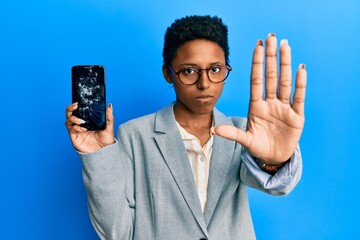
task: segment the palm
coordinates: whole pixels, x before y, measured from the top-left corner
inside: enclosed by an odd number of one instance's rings
[[[251,78],[251,96],[248,117],[248,128],[246,132],[230,126],[217,126],[215,132],[219,135],[226,138],[237,141],[243,145],[251,154],[267,163],[276,164],[286,161],[294,152],[300,138],[304,124],[304,109],[306,78],[306,72],[303,65],[300,65],[296,78],[296,87],[292,103],[290,102],[291,94],[291,56],[289,44],[283,44],[280,49],[280,80],[278,80],[278,76],[276,50],[276,38],[272,35],[267,39],[266,58],[266,96],[264,100],[263,72],[264,56],[264,49],[260,41],[254,51]]]
[[[277,163],[278,161],[287,160],[293,154],[301,135],[304,123],[304,116],[298,114],[293,110],[289,104],[285,104],[277,99],[266,101],[251,102],[248,117],[248,131],[250,142],[248,149],[253,155],[261,159],[270,163]]]
[[[88,131],[80,133],[70,133],[70,137],[74,147],[79,151],[84,153],[88,152],[92,152],[102,148],[113,143],[114,139],[113,134],[112,134],[105,130],[101,131]]]
[[[106,111],[106,129],[99,131],[88,131],[84,128],[80,127],[80,119],[79,119],[72,115],[73,111],[77,109],[78,105],[77,103],[73,103],[66,108],[66,120],[65,124],[68,130],[70,138],[74,147],[80,152],[87,153],[94,152],[106,146],[114,143],[114,128],[113,130],[114,119],[112,111],[112,105],[110,104]]]

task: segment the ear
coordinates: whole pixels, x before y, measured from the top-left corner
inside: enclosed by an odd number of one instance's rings
[[[166,81],[170,84],[172,84],[171,73],[170,73],[168,68],[164,65],[163,64],[162,69],[163,75]]]

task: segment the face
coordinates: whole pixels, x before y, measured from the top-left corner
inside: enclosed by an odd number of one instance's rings
[[[176,94],[176,107],[194,114],[207,114],[211,113],[223,90],[224,82],[218,83],[214,83],[209,80],[207,73],[203,70],[199,80],[195,85],[185,85],[180,82],[177,75],[167,70],[164,65],[163,70],[164,76],[169,83],[173,83]],[[206,69],[217,64],[225,65],[225,55],[223,49],[216,43],[208,40],[198,39],[196,40],[188,41],[179,48],[175,57],[172,62],[172,67],[176,72],[189,67],[193,68]]]

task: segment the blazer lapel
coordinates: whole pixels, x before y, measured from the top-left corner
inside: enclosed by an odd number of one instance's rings
[[[210,164],[210,170],[209,175],[208,186],[207,199],[204,214],[205,220],[207,224],[209,223],[218,201],[225,182],[226,178],[231,162],[234,148],[236,143],[220,137],[215,136],[213,146],[213,150],[211,159]],[[219,110],[214,109],[214,117],[215,125],[227,124],[228,125],[233,125],[233,123],[224,115],[218,111]]]
[[[155,130],[158,134],[154,138],[166,162],[168,167],[174,178],[187,204],[205,235],[208,235],[206,225],[201,208],[200,202],[197,194],[192,171],[181,136],[176,125],[173,113],[173,103],[171,105],[158,112],[156,116],[155,125]]]

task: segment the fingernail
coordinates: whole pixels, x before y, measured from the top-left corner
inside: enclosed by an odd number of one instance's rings
[[[261,40],[257,40],[256,46],[263,46],[263,40],[259,39]]]
[[[288,40],[286,39],[282,39],[280,42],[280,46],[287,45],[288,45]]]
[[[85,124],[83,123],[87,122],[82,119],[78,119],[78,123],[81,124]]]
[[[269,32],[268,37],[274,37],[277,36],[273,33],[270,33]]]
[[[211,135],[216,135],[215,131],[215,127],[211,127],[210,132]]]
[[[303,69],[306,70],[306,65],[304,64],[300,64],[299,67],[299,69]]]

